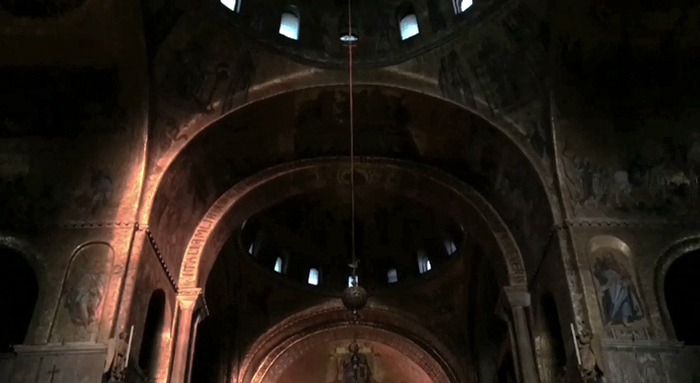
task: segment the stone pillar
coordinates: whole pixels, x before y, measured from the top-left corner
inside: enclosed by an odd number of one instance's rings
[[[525,286],[505,286],[502,293],[500,306],[502,310],[502,315],[508,323],[511,330],[514,341],[513,347],[515,351],[515,358],[518,367],[517,371],[522,383],[537,383],[539,382],[532,344],[531,335],[527,318],[526,308],[530,306],[530,295]]]
[[[175,346],[173,354],[173,358],[170,383],[185,383],[185,379],[189,360],[191,328],[194,311],[200,300],[201,292],[201,288],[189,288],[181,289],[178,293],[177,299],[178,305],[178,321]]]

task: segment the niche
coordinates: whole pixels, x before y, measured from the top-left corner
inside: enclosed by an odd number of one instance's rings
[[[628,327],[644,318],[644,314],[631,263],[631,251],[627,244],[615,237],[609,236],[598,236],[591,239],[589,243],[589,258],[596,287],[598,299],[603,317],[603,321],[606,326],[615,326],[620,325]]]

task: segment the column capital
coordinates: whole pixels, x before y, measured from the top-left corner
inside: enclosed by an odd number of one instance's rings
[[[180,306],[185,309],[194,310],[200,300],[200,297],[202,297],[202,288],[185,288],[179,290],[177,296],[177,300]]]
[[[501,301],[504,306],[512,310],[517,307],[529,307],[531,303],[531,295],[527,290],[527,286],[514,285],[516,286],[504,286],[499,300]]]

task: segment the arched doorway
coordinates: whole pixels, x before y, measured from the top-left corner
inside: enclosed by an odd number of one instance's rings
[[[5,311],[5,315],[0,315],[0,353],[12,351],[12,346],[24,342],[33,314],[38,295],[38,284],[33,269],[23,256],[9,249],[0,248],[0,257],[3,261],[3,265],[0,269],[0,305]]]
[[[149,303],[143,334],[141,346],[138,360],[139,366],[147,378],[152,378],[156,372],[160,339],[162,333],[165,320],[165,293],[161,288],[152,293]]]
[[[700,320],[700,298],[696,295],[700,288],[700,254],[700,250],[695,250],[676,259],[669,267],[664,280],[664,294],[669,315],[675,331],[677,339],[687,345],[700,346],[700,328],[698,324]]]

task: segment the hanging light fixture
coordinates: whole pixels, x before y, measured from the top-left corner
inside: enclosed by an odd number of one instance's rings
[[[345,307],[352,312],[352,324],[358,324],[359,320],[359,312],[367,303],[367,293],[359,284],[357,273],[359,262],[356,255],[355,201],[354,146],[354,124],[353,101],[353,41],[349,41],[348,47],[349,69],[349,98],[350,152],[350,178],[351,200],[351,262],[349,266],[351,269],[351,284],[344,291],[342,297],[342,301]],[[361,366],[363,358],[360,355],[355,332],[352,341],[348,347],[350,363],[346,364],[346,368],[351,368],[351,371],[344,371],[344,376],[350,378],[350,383],[362,383],[365,379]],[[351,0],[348,0],[348,36],[354,36],[352,26],[352,11]]]

